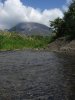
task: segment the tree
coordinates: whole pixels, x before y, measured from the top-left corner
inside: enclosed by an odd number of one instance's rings
[[[65,22],[65,30],[64,31],[65,35],[70,35],[71,37],[75,37],[75,0],[73,0],[73,1],[69,7],[68,11],[65,13],[64,14],[64,18],[63,18]]]
[[[50,25],[53,30],[53,33],[56,33],[56,36],[59,37],[62,35],[63,31],[62,27],[63,29],[62,25],[63,27],[64,22],[63,19],[58,18],[53,21],[50,21]]]
[[[67,35],[71,37],[75,38],[75,0],[72,0],[72,2],[69,7],[67,12],[64,13],[64,17],[62,19],[58,18],[53,21],[52,20],[50,25],[53,30],[53,32],[55,32],[57,37],[64,36],[64,35],[67,36]]]

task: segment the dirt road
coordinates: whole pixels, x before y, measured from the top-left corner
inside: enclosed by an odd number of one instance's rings
[[[29,51],[16,51],[10,52],[12,51],[4,52],[0,52],[0,100],[75,100],[75,56],[70,56],[63,54],[56,53],[52,53],[47,51],[31,51],[27,50]]]

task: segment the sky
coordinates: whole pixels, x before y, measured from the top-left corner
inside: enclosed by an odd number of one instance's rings
[[[58,8],[62,8],[62,5],[66,4],[66,0],[22,0],[22,1],[25,5],[34,7],[35,8],[39,8],[43,10],[46,9]]]
[[[21,22],[35,22],[43,24],[47,26],[49,26],[50,22],[49,24],[49,21],[52,21],[58,17],[63,18],[63,11],[66,11],[68,9],[67,5],[70,4],[71,0],[0,0],[0,29],[9,29],[17,24]]]

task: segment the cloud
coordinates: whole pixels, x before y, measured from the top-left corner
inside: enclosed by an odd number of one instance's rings
[[[64,11],[68,11],[69,6],[72,2],[72,0],[66,0],[66,4],[62,6],[62,8]]]
[[[67,4],[70,4],[72,1],[73,0],[67,0]]]
[[[49,26],[49,20],[51,20],[51,21],[58,17],[62,18],[63,16],[63,14],[61,10],[57,8],[51,9],[46,9],[42,11],[40,9],[36,9],[32,7],[24,5],[20,0],[3,0],[3,2],[0,2],[0,28],[4,29],[9,28],[10,28],[16,24],[19,24],[17,23],[28,21],[41,23],[46,25]]]

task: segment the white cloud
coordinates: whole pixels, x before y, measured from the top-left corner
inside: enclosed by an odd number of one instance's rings
[[[66,4],[62,6],[62,8],[64,11],[68,11],[69,6],[72,2],[72,0],[66,0]]]
[[[72,1],[73,0],[67,0],[67,4],[70,4]]]
[[[21,22],[29,21],[36,22],[44,24],[48,26],[49,24],[49,20],[51,20],[51,21],[58,17],[62,18],[63,16],[63,14],[61,10],[57,8],[51,9],[47,10],[49,9],[45,9],[44,11],[38,10],[40,9],[35,9],[32,7],[31,7],[24,5],[23,4],[20,0],[4,0],[5,2],[4,3],[0,2],[0,28],[4,28],[3,29],[12,27],[13,26],[16,24],[20,23]]]

